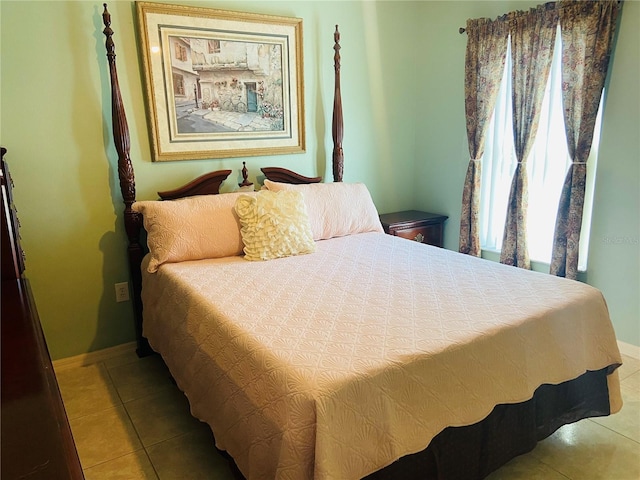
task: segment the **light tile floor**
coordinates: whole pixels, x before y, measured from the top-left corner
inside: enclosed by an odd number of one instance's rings
[[[191,417],[187,400],[172,382],[162,361],[156,356],[139,359],[131,352],[85,367],[65,367],[55,370],[82,466],[87,480],[134,480],[138,479],[181,480],[230,480],[234,478],[227,462],[214,447],[211,432],[206,425]],[[640,480],[640,360],[624,356],[624,364],[620,370],[623,399],[625,403],[621,412],[609,417],[585,420],[563,427],[528,454],[520,456],[489,476],[490,480]]]

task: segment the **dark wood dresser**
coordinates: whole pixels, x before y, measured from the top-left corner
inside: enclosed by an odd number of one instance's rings
[[[397,236],[440,247],[443,247],[444,223],[448,217],[444,215],[414,210],[404,211],[384,214],[380,215],[381,222],[386,233],[392,235]]]
[[[1,476],[2,480],[25,479],[60,480],[84,478],[60,394],[35,304],[28,280],[24,276],[24,260],[19,240],[18,223],[12,197],[12,183],[4,158],[6,150],[2,147],[1,174],[2,214],[2,229],[0,243],[2,252],[1,319],[1,439]]]

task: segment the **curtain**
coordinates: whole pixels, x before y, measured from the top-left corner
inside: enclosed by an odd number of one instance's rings
[[[459,248],[460,252],[480,257],[481,252],[478,228],[478,217],[480,198],[481,159],[484,151],[484,140],[487,127],[493,111],[503,72],[507,46],[508,28],[505,16],[496,20],[482,19],[467,19],[466,31],[468,38],[465,63],[465,102],[466,124],[470,158],[463,190]]]
[[[512,61],[512,92],[514,145],[517,163],[510,190],[500,259],[501,263],[530,269],[530,262],[526,238],[528,193],[526,163],[537,132],[542,103],[550,71],[558,19],[557,13],[553,4],[539,6],[526,12],[515,12],[510,15],[510,22]]]
[[[527,218],[527,244],[530,260],[550,264],[555,224],[562,186],[571,161],[567,148],[562,105],[561,59],[561,36],[558,24],[551,68],[547,87],[548,91],[543,99],[537,133],[526,167],[528,195]],[[517,164],[514,144],[511,84],[512,56],[508,48],[504,79],[496,101],[495,114],[487,130],[484,154],[482,158],[481,197],[479,216],[480,222],[479,230],[481,249],[501,253],[510,188]],[[593,189],[593,177],[589,174],[585,202],[585,218],[590,206],[590,193]],[[589,163],[597,161],[597,145],[598,121]],[[583,221],[582,236],[588,239],[589,223]],[[580,266],[583,258],[583,241],[581,237]]]
[[[565,179],[558,208],[550,273],[556,275],[573,279],[577,278],[578,252],[585,192],[587,161],[592,143],[595,123],[606,77],[619,8],[617,1],[606,0],[598,2],[560,2],[560,22],[562,33],[562,66],[563,100],[565,116],[565,128],[569,152],[572,162]]]

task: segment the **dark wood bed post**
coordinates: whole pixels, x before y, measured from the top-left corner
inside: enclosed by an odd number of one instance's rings
[[[111,16],[107,9],[108,4],[104,3],[103,22],[105,26],[103,32],[106,37],[105,43],[110,72],[112,103],[112,119],[114,144],[118,154],[118,172],[121,191],[125,206],[124,215],[125,228],[128,239],[128,253],[129,267],[132,284],[137,348],[136,352],[140,356],[145,356],[152,352],[146,340],[142,335],[142,304],[140,295],[142,284],[141,272],[140,267],[144,254],[140,239],[140,234],[142,223],[140,215],[132,210],[132,205],[136,200],[134,172],[130,157],[130,136],[117,75],[115,47],[112,37],[114,31],[110,28],[111,22]]]
[[[334,49],[335,53],[334,58],[335,78],[334,101],[333,111],[332,132],[334,148],[333,149],[333,178],[334,182],[342,182],[343,176],[343,164],[344,160],[342,144],[343,136],[343,117],[340,86],[340,43],[340,35],[337,24],[334,36]]]
[[[125,230],[128,238],[128,258],[131,281],[133,307],[138,356],[146,356],[153,352],[142,332],[143,317],[141,264],[146,251],[140,241],[143,224],[141,215],[131,209],[136,199],[134,172],[130,156],[130,136],[117,75],[115,45],[112,38],[114,33],[111,27],[111,17],[104,2],[103,19],[106,51],[109,67],[111,84],[113,137],[116,150],[118,154],[118,173],[121,191],[125,206],[124,213]],[[333,142],[333,182],[341,182],[343,175],[343,117],[340,86],[340,35],[337,24],[334,36],[334,52],[335,82],[332,130]],[[165,200],[200,194],[217,194],[221,183],[232,171],[220,170],[202,176],[186,185],[174,190],[158,193],[161,199]],[[270,180],[296,184],[322,182],[322,177],[305,177],[286,169],[275,167],[261,169]]]

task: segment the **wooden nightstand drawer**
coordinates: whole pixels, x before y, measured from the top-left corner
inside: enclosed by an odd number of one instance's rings
[[[380,215],[381,222],[386,233],[397,236],[440,247],[443,246],[444,223],[448,216],[419,211],[411,210],[409,211],[397,212]]]
[[[432,225],[415,228],[398,229],[388,232],[389,233],[401,237],[417,241],[420,243],[424,243],[441,247],[443,240],[443,231],[442,224],[435,225]]]

